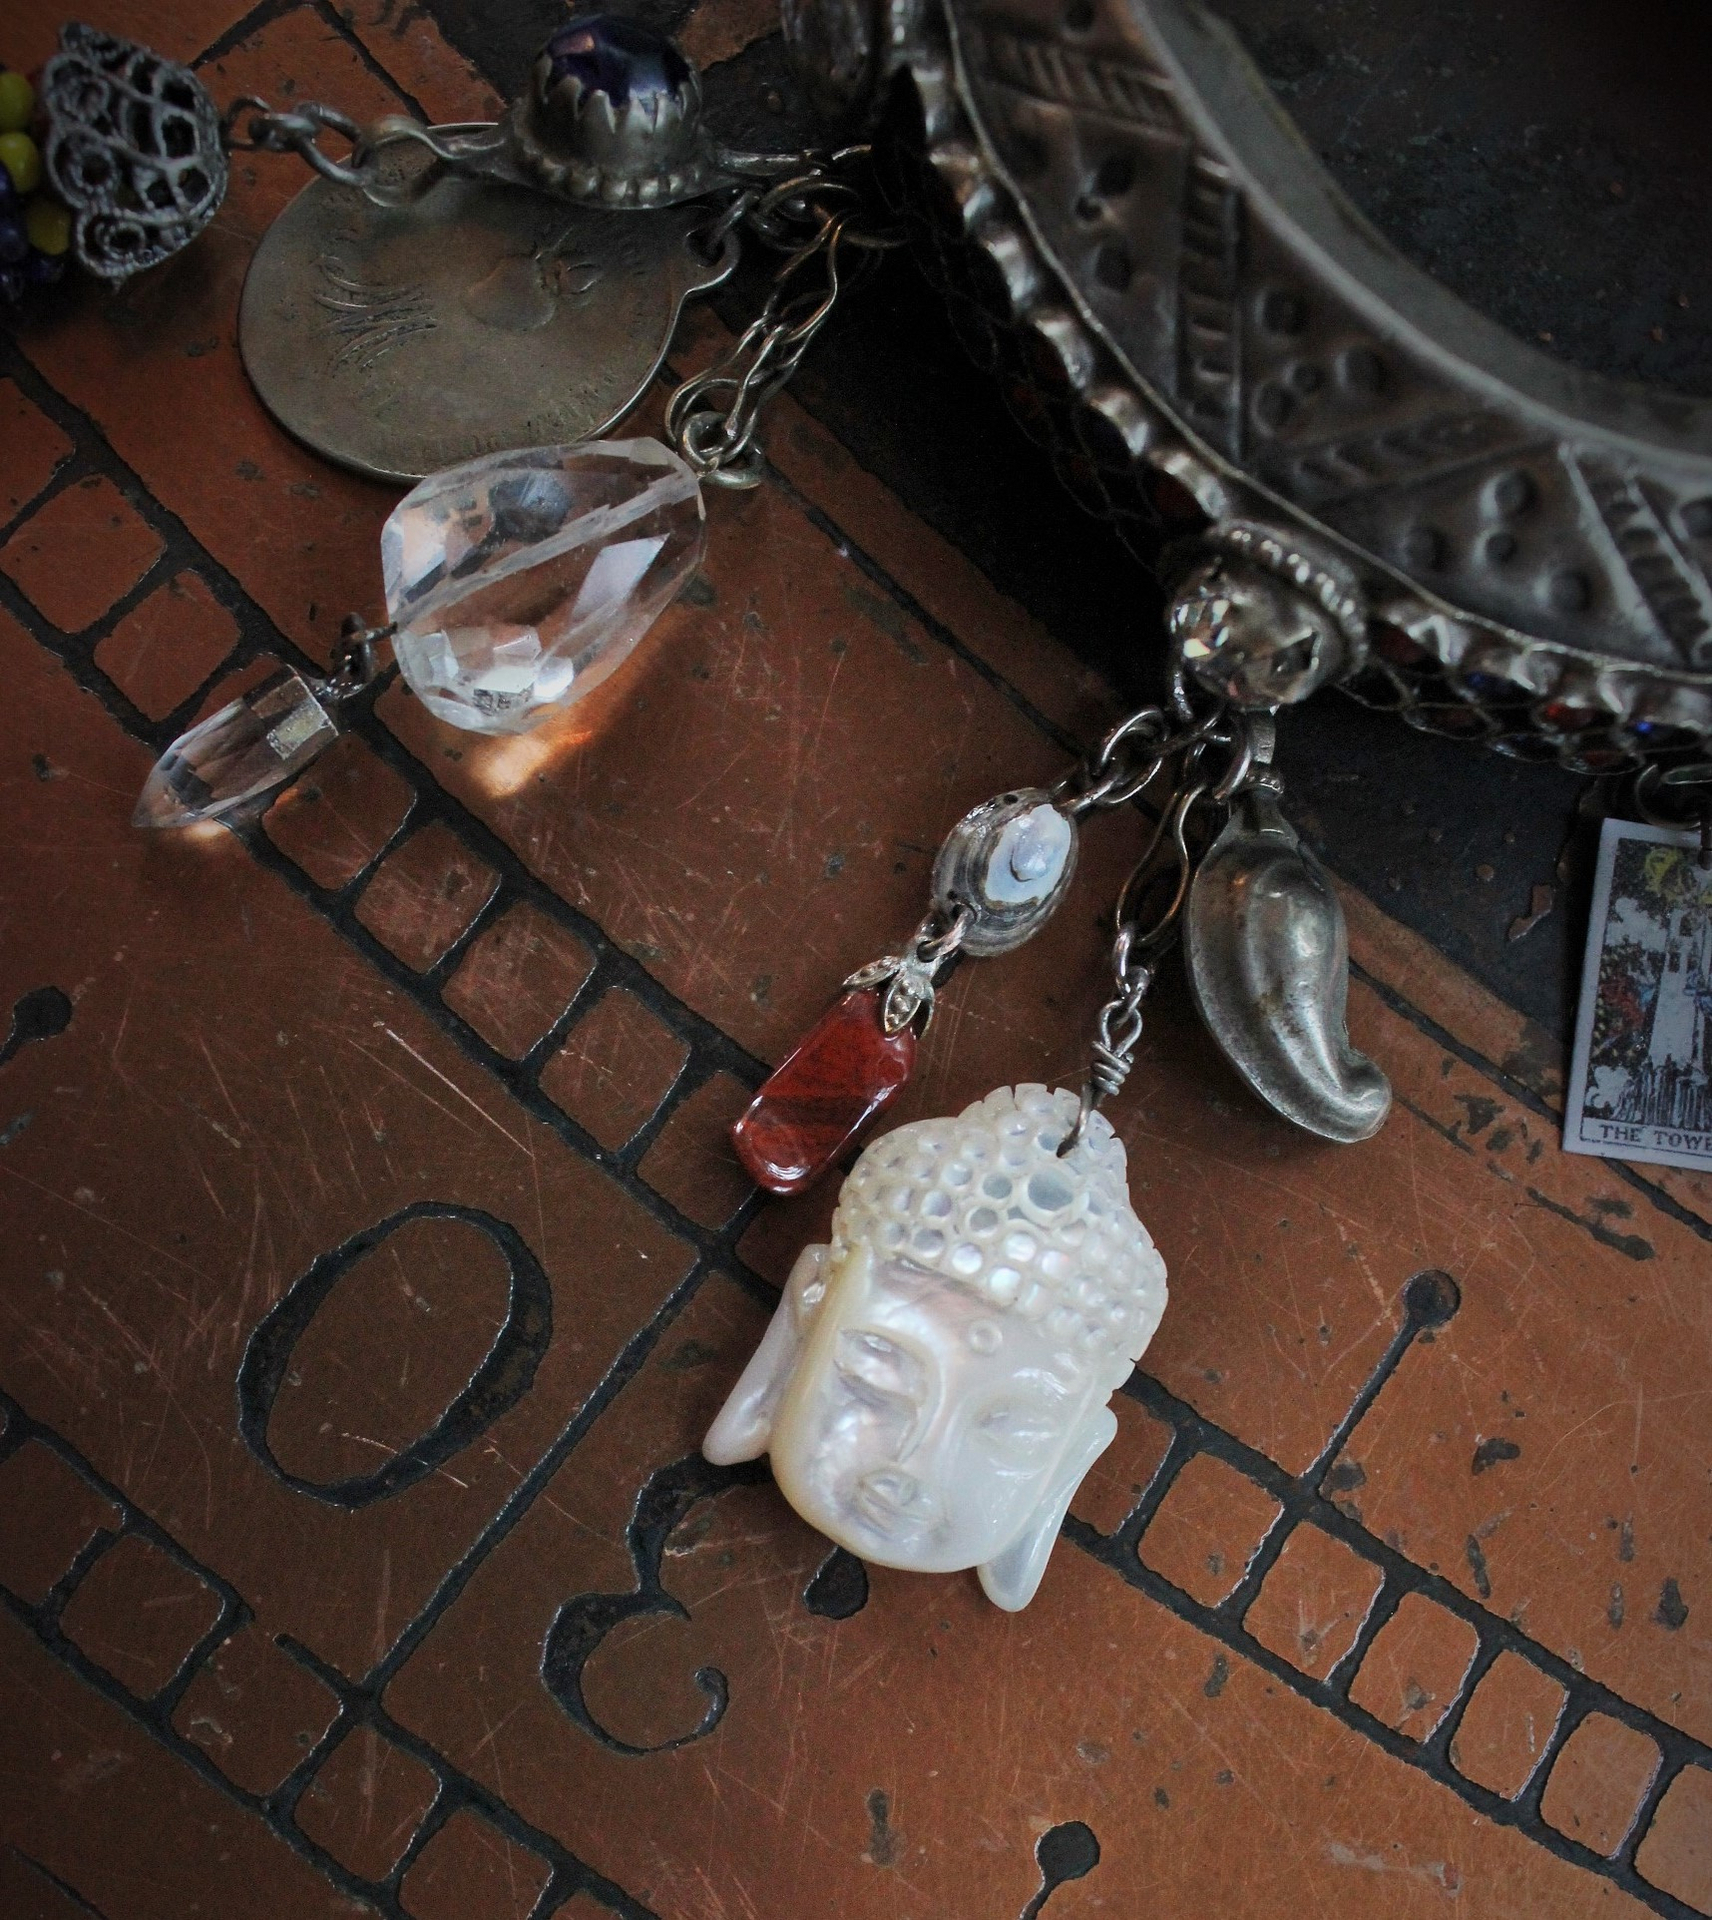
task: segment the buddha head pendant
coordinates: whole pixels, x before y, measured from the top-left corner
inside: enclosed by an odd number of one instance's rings
[[[880,1139],[863,1153],[842,1189],[828,1245],[810,1245],[798,1258],[771,1326],[703,1442],[709,1459],[726,1464],[768,1453],[778,1486],[802,1517],[865,1561],[930,1573],[975,1568],[987,1597],[1012,1612],[1033,1598],[1075,1488],[1118,1432],[1108,1401],[1150,1341],[1166,1306],[1165,1265],[1128,1201],[1125,1150],[1103,1117],[1094,1113],[1071,1152],[1058,1152],[1079,1116],[1074,1094],[1030,1085],[996,1090],[955,1118],[911,1123]]]

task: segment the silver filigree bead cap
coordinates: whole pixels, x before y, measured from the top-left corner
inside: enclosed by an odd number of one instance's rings
[[[70,22],[61,31],[60,50],[44,65],[41,96],[49,124],[43,158],[51,189],[76,215],[74,246],[80,265],[116,283],[175,254],[201,232],[221,205],[229,177],[218,112],[207,90],[190,70],[124,38]]]
[[[706,189],[710,174],[703,129],[701,90],[697,73],[670,38],[621,15],[595,13],[578,15],[551,36],[534,65],[530,85],[512,108],[511,137],[519,158],[549,189],[580,202],[614,207],[666,205]]]
[[[1297,703],[1347,671],[1351,664],[1348,637],[1336,616],[1301,587],[1238,555],[1224,555],[1192,571],[1177,589],[1168,614],[1169,624],[1183,668],[1198,684],[1241,708],[1262,709]]]

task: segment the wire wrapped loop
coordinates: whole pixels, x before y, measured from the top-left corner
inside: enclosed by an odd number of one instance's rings
[[[1053,792],[1071,813],[1121,804],[1140,795],[1164,768],[1173,779],[1141,857],[1127,877],[1117,899],[1112,955],[1113,995],[1100,1010],[1077,1120],[1058,1150],[1062,1157],[1077,1150],[1100,1103],[1119,1094],[1129,1075],[1143,1028],[1142,1006],[1163,957],[1176,938],[1205,836],[1197,814],[1227,807],[1240,792],[1258,783],[1277,784],[1270,766],[1276,734],[1270,716],[1239,714],[1219,704],[1206,709],[1179,683],[1169,709],[1147,708],[1121,722]]]

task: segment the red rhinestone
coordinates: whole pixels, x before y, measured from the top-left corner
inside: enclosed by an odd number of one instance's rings
[[[1154,472],[1147,483],[1148,496],[1154,511],[1170,529],[1184,529],[1205,526],[1208,516],[1195,496],[1186,485],[1168,473]]]
[[[1436,664],[1430,651],[1412,639],[1403,629],[1388,621],[1375,621],[1370,628],[1373,651],[1395,667],[1411,668],[1430,663]]]
[[[880,989],[851,990],[835,1003],[765,1083],[732,1131],[739,1158],[759,1185],[781,1196],[802,1191],[831,1166],[854,1138],[903,1089],[914,1067],[917,1041],[913,1027],[888,1035],[884,1029]]]

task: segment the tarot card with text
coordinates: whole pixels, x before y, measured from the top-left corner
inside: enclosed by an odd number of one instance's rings
[[[1614,819],[1603,825],[1565,1120],[1566,1150],[1633,1161],[1712,1169],[1712,867],[1701,865],[1699,835]]]

